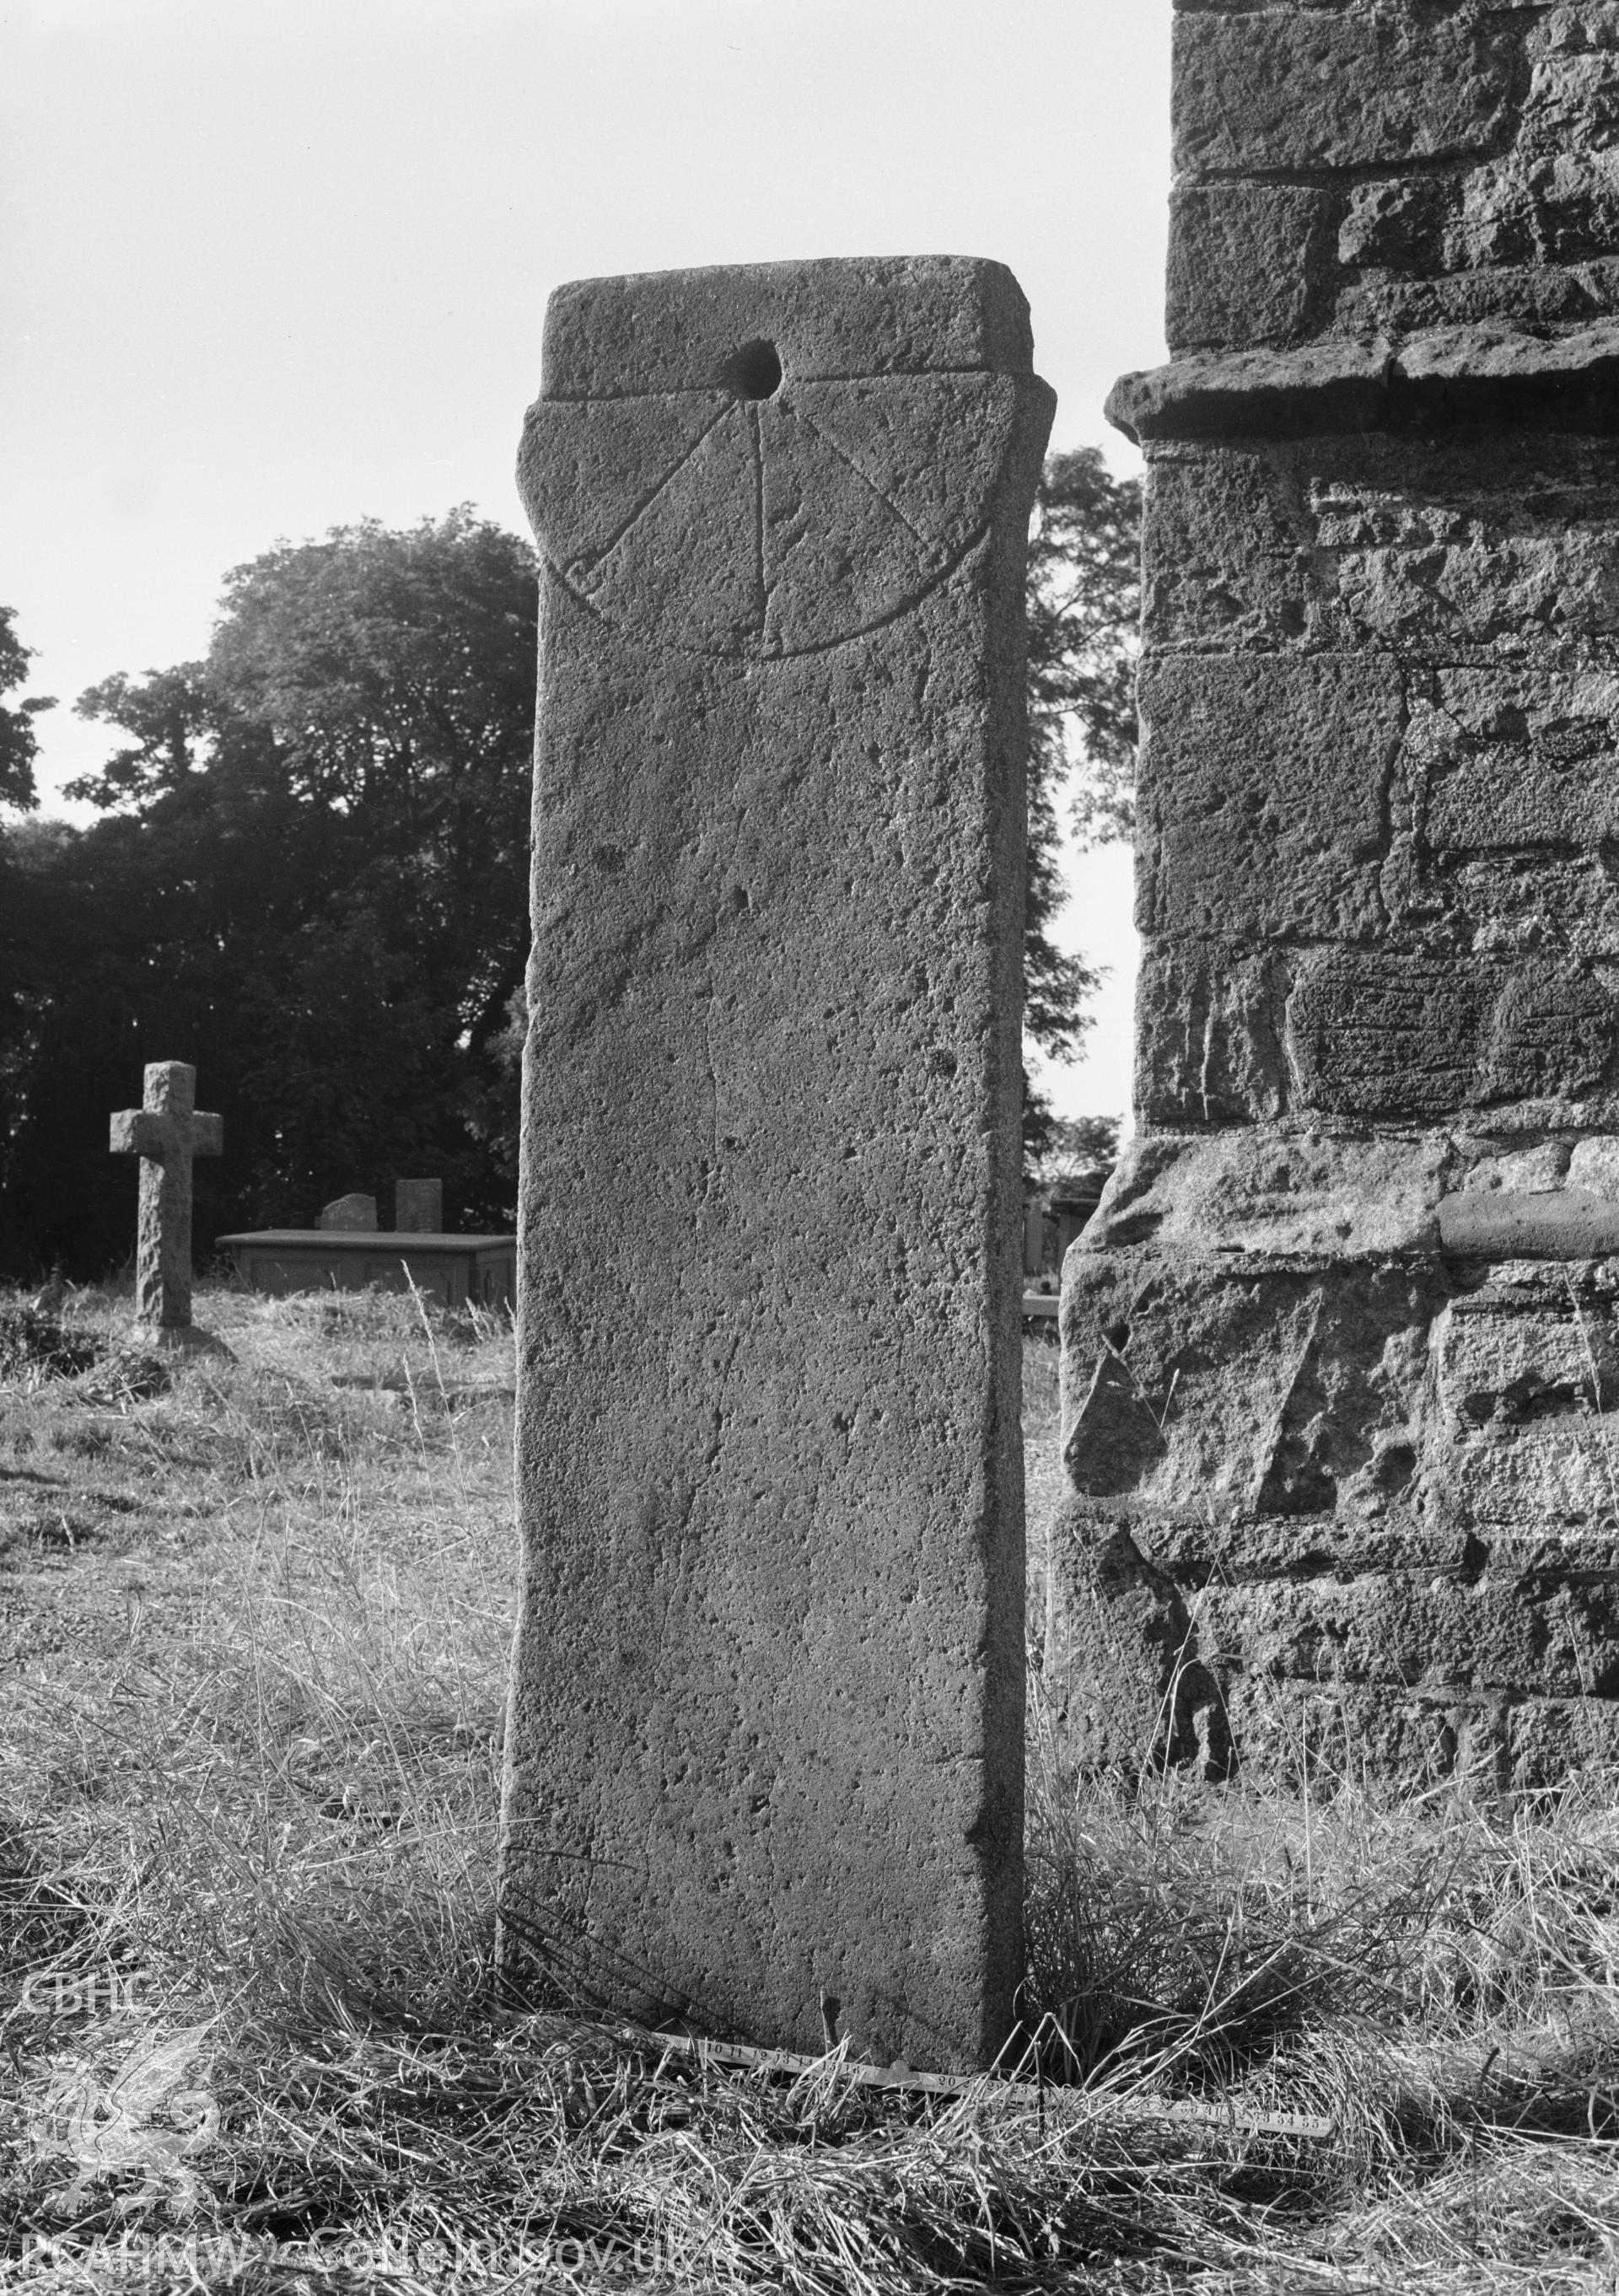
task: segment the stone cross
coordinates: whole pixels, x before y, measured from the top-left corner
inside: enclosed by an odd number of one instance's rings
[[[955,2069],[990,2062],[1011,2031],[1021,1961],[1023,1570],[1019,1393],[1021,1283],[1019,1003],[1024,837],[1022,606],[1028,518],[1054,402],[1031,371],[1027,304],[1001,266],[945,258],[793,264],[582,282],[554,295],[519,475],[544,558],[532,955],[522,1140],[519,1507],[527,1554],[505,1802],[502,1953],[518,1968],[530,1948],[571,1973],[581,1997],[792,2049],[820,2049],[827,2017],[863,2058]],[[621,1206],[633,1192],[638,1233],[625,1254]]]
[[[111,1152],[141,1157],[136,1286],[136,1319],[160,1331],[185,1331],[192,1324],[192,1158],[218,1155],[222,1152],[222,1119],[194,1109],[196,1068],[183,1062],[162,1062],[144,1067],[143,1107],[115,1113],[111,1119]]]

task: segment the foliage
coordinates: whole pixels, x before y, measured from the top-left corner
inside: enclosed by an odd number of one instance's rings
[[[1099,974],[1094,967],[1056,947],[1050,925],[1063,898],[1057,809],[1065,796],[1074,832],[1082,847],[1130,835],[1133,825],[1134,706],[1133,676],[1139,598],[1138,542],[1141,488],[1136,480],[1114,480],[1097,449],[1084,448],[1048,457],[1038,494],[1028,573],[1029,853],[1025,898],[1024,978],[1026,1038],[1050,1060],[1070,1062],[1081,1050]],[[1050,1102],[1025,1073],[1023,1132],[1026,1176],[1031,1185],[1051,1155],[1055,1138]]]
[[[97,1273],[128,1250],[133,1172],[105,1152],[108,1107],[137,1098],[144,1061],[184,1056],[197,1064],[204,1104],[225,1116],[225,1156],[196,1170],[198,1245],[232,1226],[308,1224],[325,1199],[357,1186],[386,1195],[401,1172],[441,1173],[456,1222],[505,1226],[513,1217],[527,930],[527,864],[536,633],[534,562],[527,545],[463,508],[399,532],[368,521],[304,544],[281,544],[228,573],[206,658],[91,686],[77,709],[113,736],[104,765],[67,790],[102,816],[88,831],[21,823],[0,840],[0,1266]],[[1065,791],[1107,780],[1097,821],[1119,815],[1128,749],[1128,619],[1135,603],[1125,545],[1136,491],[1112,480],[1095,453],[1053,456],[1043,481],[1031,569],[1029,869],[1025,951],[1027,1041],[1051,1059],[1073,1056],[1097,974],[1056,947],[1048,927],[1060,899],[1058,812]],[[0,796],[30,801],[28,703],[8,716],[13,767]],[[1028,1093],[1025,1146],[1048,1159],[1055,1138],[1048,1105]],[[7,616],[0,619],[0,689],[27,671]]]
[[[0,1235],[0,1255],[25,1266],[59,1255],[79,1274],[100,1270],[128,1247],[131,1173],[105,1154],[109,1093],[137,1099],[143,1062],[179,1055],[197,1063],[203,1103],[225,1115],[225,1157],[196,1169],[198,1238],[245,1224],[309,1224],[323,1201],[359,1185],[386,1194],[401,1172],[441,1173],[458,1221],[506,1225],[514,1195],[508,1137],[479,1136],[467,1119],[505,1086],[495,1047],[526,957],[526,865],[536,619],[533,557],[525,544],[463,509],[399,533],[368,521],[303,545],[282,545],[229,574],[207,659],[93,686],[78,711],[124,737],[102,769],[68,791],[103,816],[92,828],[13,852],[17,1017],[0,1047],[18,1086],[0,1119],[0,1177],[14,1227]]]
[[[1069,1119],[1053,1119],[1045,1149],[1027,1177],[1031,1193],[1046,1204],[1066,1192],[1094,1184],[1111,1170],[1118,1157],[1120,1121],[1117,1118],[1092,1116]]]
[[[33,697],[13,707],[0,702],[0,804],[23,810],[34,808],[37,802],[33,770],[37,744],[33,721],[37,715],[55,706],[53,698]],[[23,646],[14,632],[15,610],[0,606],[0,696],[26,683],[33,650]]]
[[[1049,790],[1066,787],[1073,831],[1082,848],[1131,836],[1134,828],[1135,669],[1140,604],[1139,537],[1142,502],[1139,481],[1114,480],[1097,448],[1083,448],[1048,456],[1041,479],[1029,559],[1029,667],[1031,742],[1036,771]]]

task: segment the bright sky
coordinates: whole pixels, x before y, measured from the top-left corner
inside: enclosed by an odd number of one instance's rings
[[[223,572],[282,537],[301,539],[367,514],[403,524],[460,501],[525,531],[511,472],[523,407],[538,390],[543,308],[554,284],[579,275],[814,255],[938,251],[996,256],[1013,267],[1032,305],[1037,365],[1060,395],[1054,444],[1102,443],[1120,472],[1136,458],[1102,422],[1101,399],[1119,372],[1160,360],[1168,136],[1169,0],[0,0],[0,594],[37,656],[33,685],[62,704],[40,721],[45,792],[102,761],[108,738],[68,707],[91,682],[199,655]],[[1078,865],[1063,932],[1112,972],[1085,1063],[1053,1081],[1067,1111],[1119,1113],[1129,1105],[1130,996],[1135,961],[1126,857],[1115,849]]]

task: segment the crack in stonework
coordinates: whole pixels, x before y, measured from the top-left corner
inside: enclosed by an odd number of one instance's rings
[[[765,480],[762,425],[758,407],[750,404],[746,410],[752,442],[754,481],[755,618],[757,629],[762,638],[766,624],[771,587],[767,578],[765,555]]]

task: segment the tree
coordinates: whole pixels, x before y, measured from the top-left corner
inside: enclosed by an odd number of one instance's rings
[[[280,792],[322,824],[324,845],[351,904],[374,910],[386,946],[409,946],[429,975],[429,996],[455,1003],[460,1038],[476,1054],[499,1029],[526,955],[526,856],[534,684],[534,560],[526,545],[464,508],[402,533],[370,522],[335,530],[322,543],[280,546],[226,575],[219,623],[206,663],[152,676],[141,685],[116,676],[82,697],[79,713],[116,723],[137,737],[97,775],[73,785],[69,794],[151,819],[157,800],[183,792],[204,747],[218,769],[221,742],[251,730],[268,749]]]
[[[25,881],[21,865],[25,849],[32,849],[34,824],[0,827],[0,1208],[5,1205],[6,1143],[28,1071],[24,1050],[27,1034]],[[52,698],[34,696],[11,707],[0,700],[0,807],[28,814],[38,806],[33,767],[38,747],[34,718],[55,705]],[[14,609],[0,607],[0,697],[26,684],[33,654],[16,636]],[[5,1211],[0,1209],[0,1244],[3,1248]]]
[[[23,810],[33,809],[37,802],[33,769],[37,745],[33,719],[39,713],[56,706],[53,698],[35,696],[13,707],[0,702],[0,803]],[[33,658],[33,650],[24,646],[14,633],[15,609],[0,607],[0,696],[28,682],[28,664]]]
[[[108,1094],[138,1091],[140,1063],[160,1056],[193,1059],[226,1123],[226,1156],[198,1174],[198,1241],[233,1225],[307,1223],[325,1197],[423,1170],[442,1173],[457,1217],[473,1226],[507,1222],[514,1189],[501,1141],[468,1122],[502,1085],[495,1052],[526,956],[528,824],[537,612],[533,554],[517,538],[462,510],[399,533],[367,521],[302,545],[282,545],[226,576],[218,623],[205,660],[103,682],[81,697],[80,712],[121,736],[104,767],[70,788],[104,817],[37,860],[24,904],[26,1046],[11,1043],[28,1076],[0,1146],[12,1202],[31,1206],[27,1257],[103,1266],[127,1242],[128,1205],[104,1154]]]
[[[1055,947],[1049,926],[1062,898],[1057,807],[1065,793],[1073,831],[1082,847],[1128,836],[1133,829],[1134,666],[1139,601],[1140,484],[1112,478],[1097,449],[1084,448],[1048,457],[1038,493],[1028,570],[1029,855],[1025,901],[1024,972],[1026,1037],[1050,1059],[1072,1061],[1090,1022],[1084,1006],[1100,982],[1096,970]],[[1025,1074],[1023,1131],[1026,1174],[1031,1185],[1060,1143],[1049,1102]]]
[[[197,1171],[197,1242],[232,1226],[305,1224],[325,1198],[418,1170],[443,1174],[456,1216],[470,1224],[506,1224],[514,1201],[517,1058],[522,1044],[537,602],[534,557],[526,544],[463,509],[399,532],[366,521],[304,545],[281,544],[228,574],[207,658],[92,686],[77,707],[117,737],[102,768],[70,788],[103,816],[85,832],[50,824],[0,842],[0,1185],[12,1225],[0,1250],[12,1267],[62,1258],[76,1271],[96,1271],[127,1250],[130,1176],[105,1155],[107,1106],[137,1094],[144,1060],[189,1058],[226,1123],[226,1155]],[[1059,897],[1057,808],[1076,787],[1102,830],[1119,827],[1127,801],[1134,488],[1112,482],[1095,454],[1053,457],[1042,488],[1031,573],[1031,820],[1027,957],[1030,1038],[1059,1058],[1081,1042],[1094,973],[1055,948],[1048,927]],[[1060,1136],[1034,1100],[1025,1137],[1048,1160]]]

